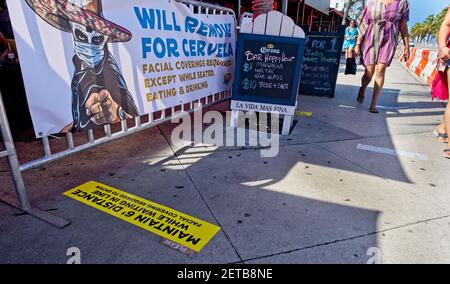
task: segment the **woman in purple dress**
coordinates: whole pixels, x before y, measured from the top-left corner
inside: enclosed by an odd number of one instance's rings
[[[407,0],[369,0],[366,7],[358,20],[358,25],[359,35],[355,49],[356,54],[362,55],[363,63],[365,67],[365,73],[362,79],[362,85],[359,91],[357,102],[363,103],[367,87],[375,74],[375,84],[372,101],[369,112],[378,113],[377,107],[377,101],[384,83],[386,68],[391,64],[396,48],[398,35],[400,31],[405,47],[405,58],[409,58],[409,35],[407,23],[409,19],[409,4]]]

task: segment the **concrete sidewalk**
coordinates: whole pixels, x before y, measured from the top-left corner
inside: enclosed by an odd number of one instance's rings
[[[450,162],[441,157],[445,145],[437,143],[432,133],[443,113],[443,103],[431,102],[428,90],[397,62],[388,70],[386,86],[379,102],[381,113],[376,115],[368,112],[372,88],[363,106],[357,105],[356,98],[361,70],[357,76],[339,76],[335,99],[307,96],[299,97],[300,110],[314,113],[311,117],[300,117],[290,137],[282,138],[279,157],[262,159],[258,150],[243,148],[222,148],[203,146],[168,145],[172,125],[164,125],[68,158],[24,174],[33,202],[73,223],[62,231],[0,203],[0,263],[66,263],[66,249],[74,247],[80,248],[82,263],[366,263],[372,256],[373,251],[379,251],[382,263],[450,263],[450,177],[448,173]],[[164,205],[220,226],[221,230],[201,252],[191,257],[180,254],[160,244],[160,237],[62,195],[65,191],[90,180],[94,180]],[[22,160],[27,160],[40,151],[37,143],[17,143]],[[11,191],[12,187],[6,163],[0,162],[0,191]]]

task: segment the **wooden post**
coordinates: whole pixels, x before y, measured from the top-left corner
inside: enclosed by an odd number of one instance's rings
[[[345,9],[344,15],[342,23],[342,25],[346,25],[347,23],[347,18],[349,14],[350,9],[354,2],[354,0],[347,0],[347,4],[348,3],[346,8]]]
[[[237,17],[238,21],[240,21],[241,11],[241,0],[238,0],[238,6]]]
[[[282,13],[285,15],[287,15],[288,7],[288,0],[282,0]]]

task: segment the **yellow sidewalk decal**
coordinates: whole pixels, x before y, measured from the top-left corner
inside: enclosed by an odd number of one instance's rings
[[[220,227],[190,216],[175,210],[128,193],[105,185],[97,182],[91,181],[68,191],[64,193],[64,195],[86,204],[137,226],[198,252],[211,240],[220,229]]]
[[[312,112],[296,111],[295,114],[297,116],[311,117],[312,116]]]

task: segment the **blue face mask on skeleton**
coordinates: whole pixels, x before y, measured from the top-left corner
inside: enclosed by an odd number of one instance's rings
[[[105,53],[104,46],[100,46],[95,44],[75,41],[75,53],[79,58],[81,60],[88,66],[92,68],[93,68],[99,63],[103,60]]]
[[[83,63],[89,67],[93,68],[100,63],[103,59],[105,55],[105,45],[107,41],[107,37],[93,30],[89,31],[84,26],[73,23],[74,46],[74,50],[76,55]]]

